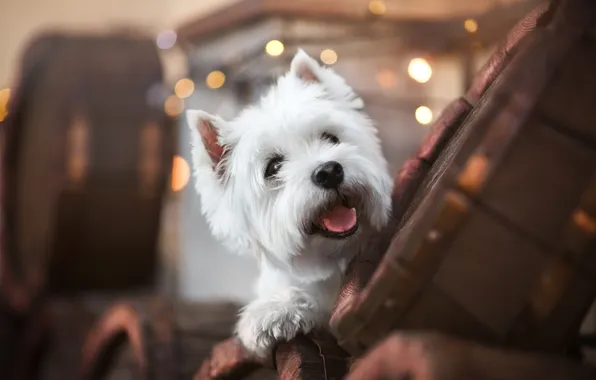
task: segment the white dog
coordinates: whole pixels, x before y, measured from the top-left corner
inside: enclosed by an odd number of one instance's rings
[[[376,129],[371,120],[363,111],[363,102],[338,74],[322,66],[300,49],[292,61],[290,71],[279,79],[258,105],[245,109],[231,122],[201,111],[188,110],[187,116],[192,132],[194,172],[197,190],[201,196],[202,208],[213,234],[233,252],[253,254],[257,259],[260,269],[256,299],[241,310],[236,332],[242,344],[255,355],[265,358],[277,342],[292,339],[298,332],[306,333],[314,327],[326,327],[347,265],[374,232],[388,223],[393,182],[382,153]]]

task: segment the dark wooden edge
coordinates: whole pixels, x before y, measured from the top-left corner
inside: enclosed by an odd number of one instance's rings
[[[347,380],[375,380],[379,379],[422,380],[445,380],[476,379],[507,380],[585,380],[596,378],[596,368],[556,356],[531,354],[526,352],[499,349],[453,338],[445,335],[413,332],[406,334],[394,333],[379,344],[357,362]]]
[[[0,296],[12,309],[22,312],[26,311],[39,293],[45,274],[38,272],[35,284],[28,280],[22,270],[16,263],[16,243],[13,231],[17,193],[15,188],[16,164],[21,137],[25,133],[21,127],[25,114],[28,99],[45,62],[53,56],[60,53],[60,49],[63,38],[53,35],[40,37],[32,40],[26,48],[21,59],[21,71],[14,87],[11,91],[11,96],[8,106],[8,114],[4,121],[0,123],[0,219]]]

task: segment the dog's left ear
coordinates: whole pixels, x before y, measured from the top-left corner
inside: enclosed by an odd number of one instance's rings
[[[338,100],[347,102],[349,106],[356,109],[360,109],[364,108],[364,103],[361,98],[357,96],[352,88],[347,84],[345,80],[331,69],[321,66],[316,60],[312,58],[300,48],[292,60],[289,71],[295,75],[303,81],[309,83],[319,83],[323,85],[332,97]]]

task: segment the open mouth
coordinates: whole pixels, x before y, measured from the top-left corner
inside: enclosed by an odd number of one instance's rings
[[[350,206],[346,200],[339,200],[341,201],[329,205],[324,208],[312,225],[312,232],[317,233],[328,238],[339,239],[343,239],[351,236],[359,230],[357,213],[355,208]]]

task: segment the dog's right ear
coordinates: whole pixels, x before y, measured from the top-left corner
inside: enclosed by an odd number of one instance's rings
[[[307,83],[318,83],[324,86],[331,95],[338,99],[346,102],[351,107],[355,109],[363,109],[365,105],[363,101],[346,82],[345,80],[331,69],[323,67],[314,59],[309,56],[304,50],[299,49],[291,62],[290,71],[301,80]]]
[[[203,111],[195,110],[188,110],[186,113],[187,120],[190,128],[198,131],[205,149],[209,157],[214,168],[218,165],[223,158],[226,150],[224,145],[221,140],[221,129],[225,126],[225,121],[221,118],[219,116],[211,115]]]
[[[320,77],[322,69],[320,65],[303,50],[299,49],[291,62],[290,71],[295,75],[302,80],[306,82],[322,82]]]

